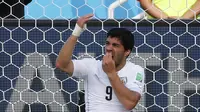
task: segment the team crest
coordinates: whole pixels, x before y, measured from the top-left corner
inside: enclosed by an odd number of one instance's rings
[[[120,77],[120,79],[124,85],[125,84],[127,83],[127,77]]]

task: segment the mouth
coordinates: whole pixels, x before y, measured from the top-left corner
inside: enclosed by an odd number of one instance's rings
[[[112,53],[111,52],[112,58],[113,59],[114,58],[114,54]],[[107,53],[106,51],[105,56]]]

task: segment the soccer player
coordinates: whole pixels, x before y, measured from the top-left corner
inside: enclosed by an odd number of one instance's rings
[[[80,60],[71,60],[73,50],[76,44],[77,40],[80,35],[84,30],[86,22],[93,17],[93,14],[89,14],[84,16],[83,16],[78,19],[76,25],[72,34],[67,40],[63,46],[56,61],[56,67],[66,72],[71,76],[80,78],[84,79],[85,95],[85,103],[86,105],[85,110],[88,112],[129,112],[135,109],[135,107],[140,99],[143,91],[144,85],[144,78],[145,76],[143,68],[128,61],[126,59],[131,52],[134,45],[134,37],[131,32],[124,28],[114,28],[109,31],[107,35],[107,39],[105,43],[105,54],[102,60],[97,60],[92,58],[90,59],[88,58]]]

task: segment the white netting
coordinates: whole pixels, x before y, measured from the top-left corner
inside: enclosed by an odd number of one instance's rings
[[[79,39],[74,53],[72,58],[79,59],[85,57],[94,57],[98,59],[102,58],[103,54],[105,37],[108,30],[113,27],[125,27],[131,30],[135,36],[135,47],[134,52],[130,55],[129,60],[144,67],[146,71],[146,76],[145,91],[137,107],[138,111],[146,111],[150,112],[161,111],[185,111],[200,112],[200,27],[200,22],[196,20],[131,20],[139,14],[144,13],[137,2],[129,0],[115,8],[113,14],[111,4],[116,0],[95,0],[79,1],[75,0],[71,1],[57,0],[34,0],[25,7],[25,20],[17,21],[23,17],[15,15],[13,10],[8,16],[4,16],[1,21],[0,34],[0,111],[11,111],[20,112],[24,111],[39,112],[50,111],[55,112],[66,111],[75,112],[84,110],[84,102],[83,97],[84,93],[83,82],[77,79],[69,78],[66,74],[55,68],[55,61],[62,45],[71,34],[74,27],[75,21],[71,20],[88,13],[95,13],[95,18],[88,23],[88,28]],[[9,4],[4,0],[0,2],[11,9],[17,5],[24,6],[19,2]],[[11,16],[17,17],[17,20],[6,20],[6,18]],[[66,20],[52,20],[54,19],[68,19]],[[37,19],[49,19],[47,20],[35,20]],[[114,20],[107,20],[111,18]]]

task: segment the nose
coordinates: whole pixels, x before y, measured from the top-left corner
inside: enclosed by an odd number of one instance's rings
[[[112,52],[113,48],[112,49],[112,45],[106,45],[105,47],[105,51],[108,52]]]

